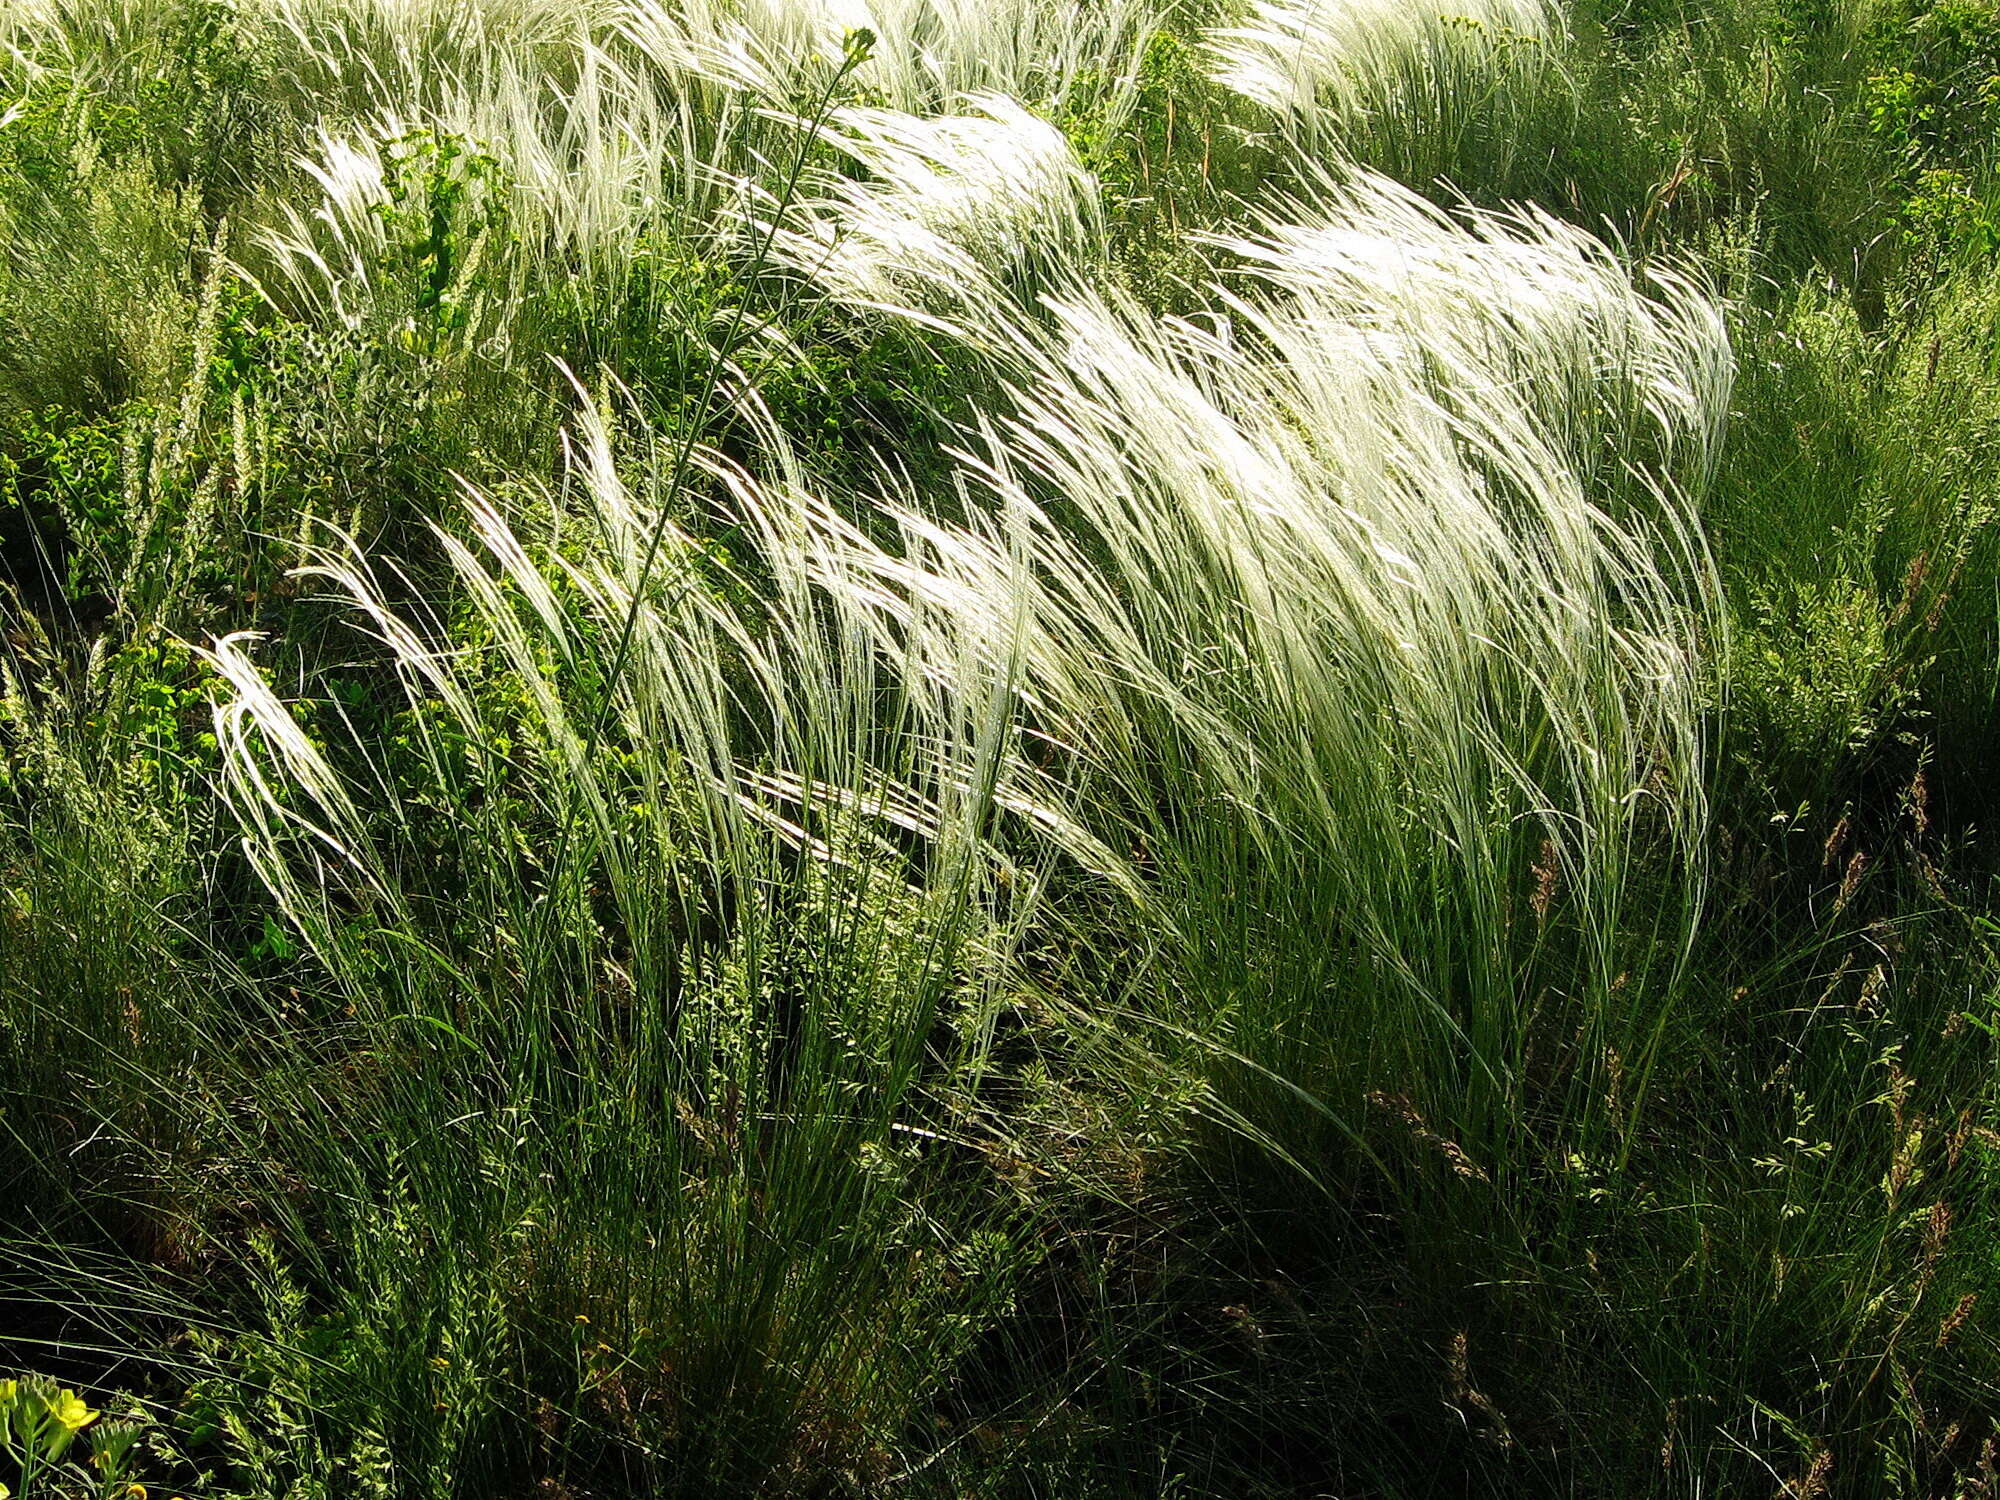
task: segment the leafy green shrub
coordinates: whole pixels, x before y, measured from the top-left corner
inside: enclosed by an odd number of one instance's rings
[[[1795,581],[1784,596],[1760,591],[1731,654],[1732,721],[1746,741],[1741,750],[1785,788],[1794,788],[1857,755],[1876,749],[1885,735],[1902,726],[1917,700],[1912,678],[1926,663],[1903,660],[1893,635],[1889,608],[1870,587],[1847,577],[1817,582]]]

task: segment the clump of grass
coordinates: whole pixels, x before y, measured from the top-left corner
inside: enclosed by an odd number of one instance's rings
[[[1444,6],[1392,3],[1295,4],[1288,0],[1255,0],[1241,19],[1206,33],[1215,78],[1226,87],[1264,108],[1282,135],[1315,156],[1355,158],[1421,187],[1442,174],[1470,180],[1507,173],[1510,154],[1520,145],[1526,120],[1560,102],[1562,17],[1539,0],[1484,0],[1472,5]]]
[[[1366,1077],[1383,1071],[1363,1037],[1407,1039],[1435,1023],[1437,1055],[1397,1065],[1450,1116],[1520,1065],[1521,954],[1548,963],[1547,916],[1528,917],[1535,880],[1561,887],[1587,933],[1616,932],[1630,851],[1656,831],[1698,864],[1703,752],[1696,678],[1715,588],[1685,505],[1706,476],[1729,379],[1726,346],[1712,307],[1678,282],[1649,302],[1601,247],[1548,221],[1447,217],[1383,179],[1358,175],[1287,223],[1221,245],[1245,259],[1237,290],[1218,291],[1208,320],[1159,319],[1079,286],[980,335],[1015,381],[1015,411],[976,435],[974,530],[922,535],[937,609],[980,604],[975,621],[1026,589],[1025,702],[1054,759],[1021,756],[1017,800],[1138,906],[1179,1015],[1207,994],[1239,1048],[1262,1026],[1298,1037],[1327,994],[1329,1035],[1271,1069],[1296,1083],[1306,1055]],[[1586,941],[1586,971],[1607,988],[1623,960]],[[1238,964],[1272,973],[1270,1017],[1251,1020],[1255,983]],[[1257,928],[1217,949],[1224,899]],[[882,574],[905,579],[910,563],[883,559]]]
[[[232,691],[216,727],[251,859],[345,1013],[322,1044],[356,1085],[381,1151],[347,1141],[348,1172],[387,1173],[436,1132],[492,1141],[481,1181],[449,1196],[481,1222],[524,1292],[508,1309],[545,1359],[562,1357],[575,1316],[589,1321],[588,1388],[607,1405],[597,1425],[662,1484],[727,1483],[798,1464],[890,1464],[913,1402],[947,1375],[1018,1265],[1005,1194],[973,1174],[991,1127],[948,1101],[982,1065],[982,1009],[1013,920],[994,898],[986,835],[1008,682],[971,654],[920,703],[844,600],[808,568],[811,511],[788,512],[736,479],[763,573],[753,594],[659,512],[666,495],[619,481],[605,430],[586,417],[576,458],[583,511],[528,513],[528,540],[488,501],[475,506],[471,539],[442,538],[465,602],[460,621],[405,619],[371,566],[345,545],[326,551],[314,571],[348,595],[388,648],[412,724],[410,756],[399,766],[344,734],[340,768],[271,692],[239,639],[219,643],[211,660]],[[332,1144],[303,1116],[295,1148],[316,1164]],[[410,1213],[438,1213],[440,1181],[412,1185]]]

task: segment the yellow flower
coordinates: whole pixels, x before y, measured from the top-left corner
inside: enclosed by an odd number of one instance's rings
[[[148,1500],[148,1492],[144,1485],[132,1482],[124,1491],[125,1500]]]
[[[61,1390],[49,1401],[48,1410],[55,1420],[72,1433],[79,1431],[99,1416],[99,1412],[92,1410],[72,1391],[66,1388]]]

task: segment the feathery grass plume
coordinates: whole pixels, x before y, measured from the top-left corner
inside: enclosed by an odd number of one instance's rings
[[[1239,958],[1303,992],[1378,987],[1386,1015],[1350,998],[1362,1044],[1323,1049],[1355,1059],[1426,1028],[1457,1065],[1430,1069],[1423,1053],[1359,1066],[1426,1072],[1451,1100],[1473,1072],[1494,1085],[1479,1123],[1502,1119],[1525,1040],[1518,1011],[1532,972],[1574,962],[1587,1005],[1606,1002],[1618,967],[1624,879],[1643,830],[1660,829],[1684,862],[1694,860],[1703,799],[1694,660],[1714,605],[1713,581],[1686,503],[1709,473],[1730,379],[1719,314],[1694,286],[1662,272],[1656,299],[1639,295],[1619,260],[1591,238],[1537,215],[1444,214],[1382,177],[1360,171],[1250,235],[1216,243],[1245,262],[1210,323],[1162,321],[1083,289],[1051,302],[1052,338],[1006,293],[959,298],[961,314],[1017,380],[1019,413],[982,434],[984,482],[1029,545],[1038,626],[1025,685],[1047,742],[1062,747],[1087,791],[1028,773],[1002,795],[1098,861],[1111,848],[1146,851],[1118,880],[1176,910],[1191,954],[1232,928],[1279,952]],[[989,537],[926,553],[972,571],[934,583],[940,599],[992,597],[1015,585],[1014,545]],[[1573,914],[1566,960],[1514,921],[1517,906],[1545,910],[1560,885]],[[1590,1017],[1617,1030],[1620,1056],[1644,1056],[1650,1017]],[[1226,966],[1205,977],[1221,1013],[1252,983]],[[1259,891],[1247,914],[1199,905],[1202,890]],[[1666,920],[1668,952],[1682,948],[1692,907]],[[845,206],[862,223],[880,204],[855,193]],[[1274,1034],[1314,1024],[1266,1015]],[[1106,827],[1113,809],[1138,826]]]
[[[1002,96],[978,96],[965,101],[973,113],[926,118],[891,110],[858,107],[835,112],[827,141],[868,173],[860,181],[828,171],[812,186],[813,196],[777,226],[774,248],[778,258],[833,298],[857,309],[885,309],[906,316],[917,310],[976,343],[1007,321],[1004,309],[1033,307],[1040,287],[1072,282],[1080,265],[1102,264],[1103,230],[1096,186],[1059,130]]]
[[[992,894],[988,827],[1013,694],[1005,607],[954,657],[914,630],[899,656],[862,604],[827,586],[818,555],[848,545],[849,528],[810,495],[703,460],[736,520],[756,588],[658,515],[660,473],[635,488],[621,478],[602,419],[581,416],[572,472],[583,509],[553,530],[553,499],[513,514],[474,496],[467,537],[439,531],[459,592],[457,625],[390,605],[404,590],[347,538],[331,538],[308,571],[347,597],[394,662],[412,730],[398,760],[341,729],[323,749],[263,682],[241,637],[218,641],[209,657],[231,690],[217,717],[230,797],[256,868],[340,992],[369,1048],[402,1054],[415,1036],[451,1041],[418,1084],[376,1077],[384,1139],[439,1131],[473,1111],[531,1142],[498,1174],[512,1202],[540,1201],[510,1253],[532,1296],[519,1317],[564,1323],[577,1311],[629,1358],[617,1367],[649,1423],[622,1435],[688,1484],[790,1462],[807,1443],[879,1445],[906,1431],[910,1404],[947,1374],[1011,1274],[997,1192],[957,1159],[986,1127],[944,1103],[951,1079],[978,1061],[977,1034],[953,1023],[991,980],[1016,920]],[[628,613],[637,626],[615,678],[612,645]]]
[[[1378,173],[1350,167],[1343,177],[1311,170],[1306,193],[1271,204],[1247,233],[1205,237],[1238,264],[1238,274],[1324,308],[1343,324],[1367,329],[1420,356],[1426,381],[1449,398],[1454,415],[1469,423],[1519,402],[1545,439],[1560,444],[1594,483],[1617,485],[1630,467],[1698,493],[1712,480],[1734,371],[1723,311],[1698,282],[1665,264],[1633,268],[1603,241],[1532,206],[1500,211],[1447,210]],[[1655,295],[1635,293],[1635,277]]]
[[[555,90],[574,82],[616,8],[605,0],[562,3],[558,0],[274,0],[245,19],[275,46],[303,124],[323,116],[340,125],[386,110],[421,115],[503,86],[510,77],[536,76]]]
[[[689,112],[597,49],[586,48],[575,79],[560,91],[549,78],[512,65],[419,113],[374,111],[357,127],[319,127],[315,147],[297,163],[320,199],[309,209],[281,200],[245,268],[289,309],[358,327],[366,312],[395,308],[396,299],[455,297],[484,310],[473,340],[504,352],[519,344],[532,354],[533,313],[557,301],[614,297],[628,282],[634,260],[671,225],[674,238],[697,244],[723,205],[750,191],[727,167],[753,162],[719,119],[698,130]],[[748,117],[738,109],[722,116],[740,126]]]
[[[891,108],[922,114],[950,112],[968,95],[1003,94],[1034,107],[1058,111],[1075,96],[1087,94],[1118,121],[1129,108],[1144,47],[1163,23],[1164,9],[1148,0],[1093,0],[1071,5],[1042,0],[1023,4],[955,3],[951,0],[687,0],[678,4],[632,0],[618,21],[621,34],[654,58],[674,58],[689,70],[776,103],[811,90],[813,70],[838,63],[848,34],[865,29],[879,43],[856,76],[861,86]]]
[[[1100,110],[1129,102],[1144,46],[1160,22],[1150,9],[1131,0],[1019,8],[901,0],[876,5],[723,0],[674,5],[645,0],[580,8],[521,0],[285,0],[261,25],[281,36],[306,85],[300,117],[342,130],[358,122],[390,121],[459,133],[495,154],[516,178],[519,192],[544,202],[551,221],[571,226],[559,243],[601,247],[617,243],[638,210],[685,217],[701,190],[748,175],[768,156],[751,121],[757,110],[802,110],[846,61],[850,37],[864,31],[877,39],[851,80],[865,94],[919,115],[961,109],[967,98],[1002,95],[1042,109],[1060,110],[1072,91],[1087,87]]]
[[[1271,112],[1282,132],[1309,155],[1344,154],[1419,185],[1442,173],[1467,174],[1480,147],[1505,160],[1519,124],[1560,71],[1554,54],[1563,33],[1559,13],[1541,0],[1254,0],[1240,24],[1211,29],[1206,38],[1216,81]]]
[[[618,24],[624,7],[500,7],[460,4],[429,8],[469,13],[464,26],[440,24],[421,7],[347,8],[296,0],[285,18],[299,45],[323,60],[329,82],[303,102],[323,141],[355,131],[391,141],[415,129],[429,129],[462,139],[497,159],[506,174],[526,249],[554,275],[592,271],[665,219],[701,219],[709,193],[758,161],[755,130],[744,141],[751,106],[687,68],[685,57],[649,48]],[[341,88],[355,96],[351,110],[339,109]],[[347,34],[366,19],[369,38]],[[395,62],[386,71],[377,53]]]
[[[1297,224],[1266,224],[1236,245],[1247,262],[1204,319],[1163,319],[1083,285],[1044,301],[1046,326],[1009,312],[986,339],[1014,383],[1014,409],[968,437],[966,485],[984,498],[966,532],[924,531],[919,585],[909,557],[877,564],[944,611],[1029,589],[1021,663],[1026,723],[1047,751],[1010,757],[1001,799],[1141,901],[1126,918],[1178,1020],[1327,1098],[1355,1098],[1343,1079],[1419,1088],[1425,1118],[1450,1122],[1483,1153],[1520,1120],[1529,1001],[1545,985],[1571,997],[1570,1036],[1644,1060],[1657,1014],[1613,982],[1634,951],[1684,952],[1697,896],[1703,752],[1695,663],[1715,605],[1714,579],[1690,512],[1727,395],[1729,360],[1720,321],[1695,286],[1667,277],[1648,299],[1613,255],[1539,218],[1437,214],[1385,179],[1360,173]],[[1642,850],[1671,854],[1657,901],[1635,910],[1627,887]],[[1529,914],[1562,902],[1560,940]]]
[[[543,358],[618,351],[620,333],[681,340],[706,350],[712,322],[732,319],[716,298],[738,295],[768,267],[770,221],[791,208],[806,158],[818,151],[830,109],[853,90],[865,47],[795,78],[805,92],[766,99],[704,75],[655,35],[605,26],[602,39],[577,29],[565,48],[471,50],[465,69],[403,99],[389,88],[359,120],[316,126],[316,148],[297,163],[320,198],[313,207],[280,200],[244,269],[286,312],[370,330],[391,343],[444,330],[463,364],[540,371]]]

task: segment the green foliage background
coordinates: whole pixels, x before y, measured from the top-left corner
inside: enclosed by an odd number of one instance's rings
[[[1215,234],[1347,152],[1447,204],[1535,204],[1646,265],[1690,268],[1725,306],[1737,367],[1726,436],[1699,503],[1722,608],[1702,646],[1705,818],[1691,865],[1655,829],[1631,844],[1618,930],[1599,930],[1537,834],[1504,850],[1516,913],[1497,973],[1442,893],[1395,936],[1504,1012],[1513,1069],[1492,1087],[1376,966],[1333,939],[1343,887],[1307,855],[1262,864],[1165,734],[1100,795],[1159,845],[1128,854],[1165,900],[1141,924],[1083,875],[978,860],[1008,816],[972,796],[961,838],[897,833],[833,804],[799,812],[826,857],[718,832],[678,719],[622,679],[674,661],[634,619],[750,620],[713,692],[736,745],[839,772],[848,724],[915,764],[919,708],[835,665],[796,730],[755,666],[783,569],[727,498],[729,462],[755,467],[782,433],[795,471],[838,498],[892,474],[970,511],[961,453],[1018,376],[963,339],[839,305],[747,240],[659,213],[604,267],[528,222],[505,155],[434,122],[390,129],[351,308],[270,246],[319,200],[312,130],[365,116],[303,40],[229,0],[63,0],[0,27],[0,1373],[38,1372],[86,1395],[117,1461],[34,1470],[0,1439],[0,1483],[23,1493],[244,1497],[1794,1495],[1992,1497],[2000,1483],[2000,998],[1991,824],[2000,805],[2000,12],[1984,0],[1579,0],[1552,40],[1510,36],[1481,54],[1493,93],[1470,106],[1420,66],[1334,135],[1291,135],[1209,75],[1202,35],[1240,14],[1190,5],[1156,20],[1127,84],[1085,70],[1026,106],[1061,130],[1092,177],[1108,282],[1152,314],[1196,312]],[[275,736],[232,750],[212,707],[255,695],[209,647],[255,631],[255,674],[355,803],[374,887],[344,887],[299,824],[246,835],[245,765],[269,771],[271,808],[314,815]],[[607,544],[574,476],[585,413],[673,539],[621,614],[586,585]],[[867,167],[718,93],[697,157],[744,168],[779,202],[808,173],[867,181]],[[540,636],[518,579],[483,604],[456,561],[469,489],[506,517],[560,593],[565,631]],[[337,538],[380,565],[367,586],[462,661],[450,700],[338,602]],[[883,104],[855,37],[786,106],[797,120]],[[448,86],[452,18],[433,6],[375,72]],[[584,97],[532,6],[489,5],[481,26]],[[342,41],[361,57],[388,7],[355,4]]]

